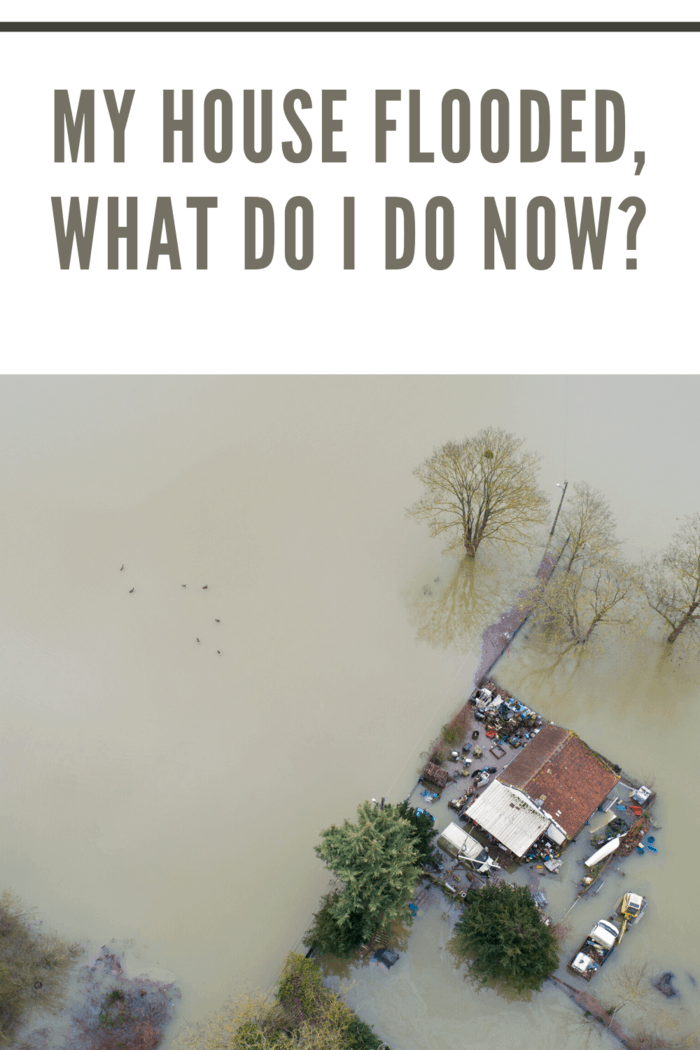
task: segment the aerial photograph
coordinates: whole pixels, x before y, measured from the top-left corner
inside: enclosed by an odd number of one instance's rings
[[[501,1050],[700,1050],[700,965],[696,865],[700,863],[694,785],[700,738],[700,378],[696,375],[7,375],[0,379],[2,590],[0,764],[0,1047],[31,1050],[459,1050],[472,1045]]]

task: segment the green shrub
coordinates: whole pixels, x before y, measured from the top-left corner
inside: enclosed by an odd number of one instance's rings
[[[371,1026],[361,1020],[357,1016],[353,1016],[348,1025],[345,1043],[348,1050],[377,1050],[382,1045],[382,1041],[375,1035]]]
[[[277,992],[277,998],[282,1005],[300,1011],[304,1019],[313,1021],[320,1015],[326,998],[330,993],[322,986],[322,975],[320,969],[313,961],[295,953],[289,953],[285,960]]]
[[[295,1046],[314,1050],[377,1050],[382,1044],[369,1025],[359,1019],[341,998],[323,986],[321,972],[316,963],[295,953],[289,953],[285,960],[277,994],[279,1003],[290,1012],[291,1027],[294,1031]]]
[[[187,1025],[178,1032],[175,1043],[178,1050],[326,1050],[377,1050],[382,1044],[370,1026],[358,1019],[342,998],[323,986],[321,971],[315,963],[291,951],[285,959],[275,998],[259,993],[249,992],[229,1001],[217,1014],[194,1024]]]
[[[123,990],[119,988],[114,988],[106,995],[99,1013],[99,1024],[103,1027],[111,1029],[117,1028],[123,1025],[127,1019],[127,1015],[123,1008],[125,1001],[125,995]]]
[[[452,724],[447,724],[442,727],[441,734],[443,741],[448,744],[454,744],[461,740],[463,733],[458,727]]]

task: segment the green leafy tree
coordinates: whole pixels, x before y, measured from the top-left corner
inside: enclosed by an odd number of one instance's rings
[[[471,972],[485,981],[490,978],[499,980],[518,992],[538,990],[545,979],[558,965],[557,940],[550,927],[545,925],[528,889],[502,883],[497,886],[487,885],[481,890],[471,889],[467,891],[465,911],[456,926],[458,951],[468,958]]]
[[[407,900],[412,896],[415,883],[420,874],[418,849],[415,843],[414,826],[391,805],[381,809],[368,801],[359,805],[357,823],[353,824],[346,820],[341,827],[334,825],[321,833],[322,844],[315,848],[318,855],[345,885],[330,908],[333,919],[341,927],[357,924],[362,933],[362,941],[367,941],[382,924],[405,917]]]

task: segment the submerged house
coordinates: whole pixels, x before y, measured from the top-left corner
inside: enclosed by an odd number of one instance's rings
[[[552,724],[543,726],[535,736],[487,789],[468,809],[466,815],[477,825],[517,857],[522,857],[543,834],[559,847],[574,838],[586,821],[604,800],[620,779],[611,767],[571,731]]]

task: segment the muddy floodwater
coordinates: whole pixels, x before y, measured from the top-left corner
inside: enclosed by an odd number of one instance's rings
[[[522,436],[543,458],[540,479],[556,510],[557,482],[584,480],[606,493],[631,558],[665,547],[683,515],[700,511],[698,378],[453,377],[441,378],[4,378],[0,384],[2,586],[0,594],[2,884],[37,906],[46,925],[93,946],[121,938],[144,967],[162,967],[178,976],[180,1020],[197,1020],[242,986],[272,985],[285,952],[297,948],[328,877],[313,851],[320,829],[354,815],[358,801],[383,795],[400,801],[414,786],[421,752],[469,692],[479,651],[477,627],[499,617],[531,563],[493,567],[493,587],[445,596],[458,569],[404,511],[419,493],[410,471],[438,445],[495,424]],[[691,661],[668,662],[651,635],[578,671],[535,650],[524,629],[493,672],[502,686],[637,776],[655,779],[658,854],[625,860],[626,886],[648,896],[648,914],[595,981],[601,997],[623,955],[675,973],[679,996],[666,1002],[654,991],[647,1007],[684,1030],[700,1024],[697,779],[700,738],[700,667]],[[575,1007],[553,986],[524,1004],[471,985],[449,951],[451,917],[436,905],[421,912],[393,971],[350,966],[338,974],[355,980],[351,1000],[393,1047],[408,1050],[482,1045],[578,1050],[587,1044]],[[569,955],[624,887],[620,878],[573,909]],[[555,920],[572,904],[578,868],[543,884]]]

